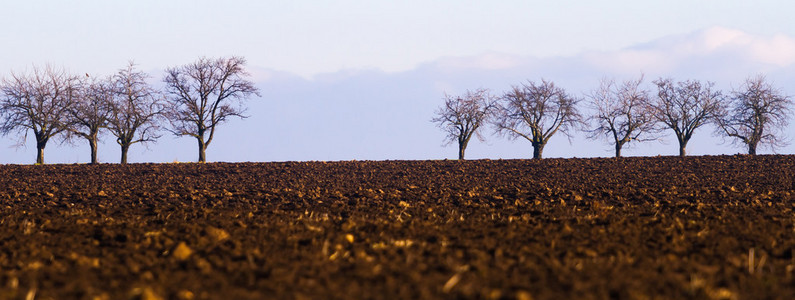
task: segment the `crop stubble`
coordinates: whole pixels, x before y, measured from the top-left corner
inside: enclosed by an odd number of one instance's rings
[[[635,299],[672,298],[680,299],[795,298],[794,156],[648,157],[644,158],[444,161],[387,161],[177,164],[0,166],[0,298],[70,299],[145,299],[374,298],[599,299],[612,298]]]

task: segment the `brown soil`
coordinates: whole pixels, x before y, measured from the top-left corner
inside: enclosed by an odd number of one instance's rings
[[[368,298],[605,299],[795,299],[795,156],[724,156],[716,157],[465,161],[324,162],[103,165],[0,166],[0,299],[216,299],[364,299]]]

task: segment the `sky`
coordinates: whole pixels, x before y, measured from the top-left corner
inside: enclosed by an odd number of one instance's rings
[[[763,74],[787,95],[795,95],[795,26],[791,18],[795,1],[674,0],[670,1],[345,1],[7,1],[0,4],[0,39],[4,40],[0,61],[0,76],[29,71],[31,67],[52,64],[78,74],[111,75],[132,60],[151,75],[152,85],[160,85],[165,68],[187,64],[201,57],[245,56],[251,76],[262,94],[247,101],[249,118],[222,124],[206,155],[210,161],[362,160],[456,158],[456,145],[444,145],[444,133],[430,121],[444,94],[462,93],[468,89],[487,88],[497,95],[527,80],[549,79],[574,95],[583,96],[598,86],[600,78],[632,79],[644,73],[647,82],[660,77],[709,80],[728,92],[749,76]],[[196,141],[186,137],[175,137],[165,132],[156,144],[132,146],[129,156],[131,162],[186,162],[197,160]],[[472,141],[467,158],[527,158],[533,155],[529,142],[494,135],[492,128],[484,128],[485,141]],[[570,138],[554,136],[544,154],[548,157],[580,157],[611,156],[611,146],[604,140],[592,140],[577,132]],[[689,147],[693,155],[734,154],[744,150],[713,134],[713,127],[699,129]],[[18,146],[19,135],[0,137],[0,163],[26,164],[35,161],[36,149],[30,135],[26,146]],[[66,144],[53,140],[44,151],[46,163],[83,163],[89,161],[88,148],[84,143]],[[676,141],[669,135],[660,141],[640,144],[623,151],[625,155],[676,155]],[[119,150],[113,139],[106,134],[98,152],[102,162],[118,162]],[[779,148],[776,153],[795,153],[795,145]],[[786,129],[789,139],[795,138],[795,125]]]

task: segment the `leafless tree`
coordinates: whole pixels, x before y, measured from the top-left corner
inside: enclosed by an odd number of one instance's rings
[[[497,132],[509,135],[514,138],[521,137],[531,142],[533,147],[533,159],[541,159],[544,148],[552,136],[559,131],[569,136],[570,131],[582,123],[582,117],[577,109],[578,99],[566,93],[564,89],[558,87],[551,81],[542,80],[540,84],[530,81],[519,86],[514,86],[512,90],[502,96],[495,110],[494,122]]]
[[[654,135],[658,130],[652,109],[648,105],[648,92],[640,87],[644,77],[642,76],[637,80],[624,81],[621,85],[617,85],[613,79],[602,79],[599,88],[590,94],[591,104],[596,113],[589,118],[597,127],[590,131],[589,138],[596,138],[604,136],[613,141],[615,148],[615,157],[620,157],[622,148],[627,144],[634,141],[647,141],[657,139]]]
[[[80,96],[76,98],[74,105],[69,110],[69,117],[71,126],[67,132],[67,138],[78,137],[86,139],[89,143],[91,154],[91,164],[98,163],[97,155],[100,130],[108,126],[108,121],[111,111],[111,105],[113,100],[116,95],[116,91],[110,78],[101,79],[93,78],[87,79],[81,90]]]
[[[710,82],[703,83],[693,80],[681,81],[675,84],[671,78],[663,79],[661,78],[653,82],[658,88],[657,97],[651,101],[650,106],[655,118],[669,128],[675,132],[679,146],[679,155],[683,158],[686,154],[686,146],[696,129],[712,121],[719,111],[722,100],[722,92],[714,90],[714,83]]]
[[[172,132],[178,136],[189,136],[197,138],[199,154],[198,162],[206,162],[206,149],[212,141],[218,125],[226,121],[231,117],[245,118],[242,101],[253,95],[259,96],[258,90],[251,81],[246,79],[249,75],[244,68],[246,61],[241,57],[212,59],[201,58],[194,63],[168,69],[164,80],[170,106],[166,116],[171,124]]]
[[[158,132],[160,128],[159,121],[162,116],[163,106],[159,95],[146,81],[149,76],[144,72],[135,70],[135,65],[131,62],[127,68],[121,69],[113,78],[115,93],[111,106],[108,122],[108,129],[115,137],[121,149],[121,164],[127,164],[127,154],[130,146],[137,143],[147,143],[156,141],[160,136]]]
[[[739,141],[746,146],[750,155],[756,155],[759,144],[766,145],[773,149],[786,144],[782,132],[786,128],[791,110],[792,100],[780,90],[773,87],[762,74],[757,76],[748,78],[740,88],[732,91],[731,101],[724,107],[717,120],[718,130],[727,136],[733,138],[735,143]]]
[[[492,100],[487,89],[478,89],[474,91],[467,91],[463,96],[457,96],[445,95],[445,104],[437,110],[436,115],[431,121],[436,123],[442,129],[447,132],[446,140],[448,144],[454,142],[458,142],[458,160],[464,160],[465,152],[467,146],[472,136],[477,136],[482,142],[483,138],[480,132],[481,127],[487,119]]]
[[[0,125],[0,132],[6,135],[12,132],[18,132],[23,134],[20,144],[24,144],[28,131],[32,131],[36,139],[37,155],[36,164],[44,164],[43,151],[51,138],[65,131],[69,127],[68,112],[78,96],[80,84],[78,77],[70,74],[62,69],[55,69],[50,66],[40,69],[34,66],[32,74],[11,74],[11,79],[3,79],[2,90],[3,97],[0,103],[3,119]]]

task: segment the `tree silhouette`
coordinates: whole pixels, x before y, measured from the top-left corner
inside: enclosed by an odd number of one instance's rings
[[[241,101],[253,95],[259,96],[258,90],[251,81],[244,78],[249,75],[244,68],[246,61],[241,57],[212,59],[202,58],[193,63],[179,67],[169,68],[164,80],[170,108],[166,112],[166,116],[172,127],[171,131],[178,136],[190,136],[197,139],[199,153],[198,162],[206,162],[206,149],[213,140],[218,125],[226,121],[231,117],[245,118]]]
[[[111,105],[113,100],[116,95],[116,91],[110,78],[101,79],[91,78],[83,85],[79,96],[69,110],[70,125],[67,134],[67,138],[78,137],[86,139],[89,143],[91,155],[91,164],[98,163],[97,152],[98,154],[98,142],[100,130],[108,127],[108,121],[111,111]]]
[[[613,142],[615,149],[615,157],[620,157],[622,148],[627,144],[634,141],[641,141],[656,140],[654,134],[660,130],[655,126],[656,120],[652,110],[648,104],[648,92],[640,87],[643,80],[642,76],[637,80],[624,81],[621,85],[616,85],[613,79],[602,79],[599,88],[590,94],[591,104],[595,112],[588,120],[597,125],[590,133],[589,138],[607,137]]]
[[[157,132],[160,128],[159,122],[162,115],[163,107],[160,96],[146,81],[149,76],[144,72],[135,70],[135,65],[131,62],[127,68],[121,69],[113,78],[116,94],[112,101],[108,125],[109,131],[116,137],[116,141],[121,150],[120,164],[127,164],[127,154],[131,145],[138,143],[148,143],[156,141],[161,135]]]
[[[653,82],[658,88],[657,97],[650,102],[650,107],[655,118],[669,128],[675,132],[679,146],[679,155],[683,157],[686,155],[686,146],[696,129],[712,121],[721,108],[722,94],[718,91],[713,90],[714,83],[710,82],[703,83],[693,80],[681,81],[675,84],[671,78],[663,79],[661,78]]]
[[[463,96],[457,96],[445,95],[445,101],[444,106],[438,109],[436,113],[436,117],[431,120],[447,133],[446,139],[447,143],[458,142],[458,160],[464,160],[465,152],[467,146],[473,134],[483,141],[480,129],[486,120],[491,106],[491,101],[487,90],[483,89],[479,89],[474,91],[467,91]]]
[[[533,147],[533,159],[541,159],[544,148],[552,136],[559,131],[569,136],[569,131],[582,122],[582,118],[577,108],[578,100],[566,93],[564,89],[558,87],[551,81],[542,80],[540,84],[529,82],[514,87],[511,91],[506,93],[501,97],[495,110],[494,124],[498,132],[509,135],[514,138],[521,137],[530,141]]]
[[[69,111],[79,96],[80,82],[78,77],[70,74],[62,69],[55,69],[50,66],[40,69],[34,66],[32,74],[20,74],[12,73],[10,79],[4,79],[1,87],[3,97],[0,101],[0,106],[3,120],[0,126],[0,132],[6,135],[12,132],[18,132],[23,134],[20,144],[24,144],[29,131],[32,131],[36,139],[37,156],[36,164],[44,164],[44,149],[51,138],[69,129]]]
[[[792,103],[791,98],[769,84],[763,75],[747,78],[741,87],[732,91],[731,101],[725,105],[717,118],[718,130],[726,136],[734,139],[734,143],[740,142],[747,147],[748,154],[756,155],[759,144],[770,146],[771,150],[786,144],[782,134],[787,125]]]

